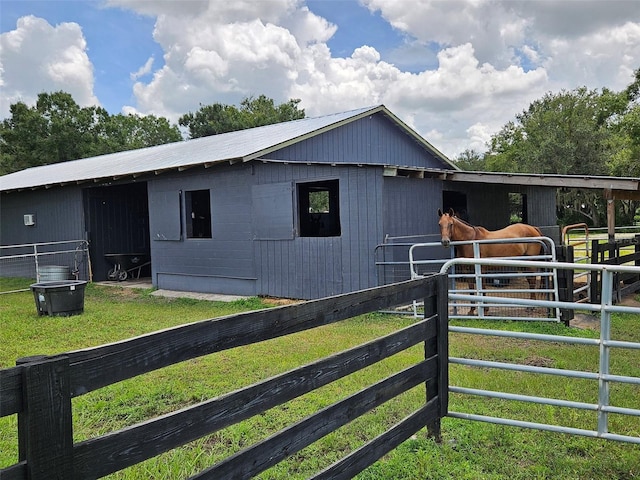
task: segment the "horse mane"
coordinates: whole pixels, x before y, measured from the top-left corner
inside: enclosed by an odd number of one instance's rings
[[[456,214],[454,212],[454,214],[452,217],[459,221],[461,223],[469,227],[476,229],[481,229],[486,230],[484,227],[480,226],[476,226],[472,225],[466,221],[464,220]]]

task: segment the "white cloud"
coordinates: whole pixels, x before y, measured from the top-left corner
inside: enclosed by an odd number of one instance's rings
[[[43,19],[32,16],[26,16],[18,20],[16,29],[0,35],[0,69],[2,90],[0,94],[0,117],[5,118],[9,116],[9,106],[21,100],[29,105],[34,105],[39,93],[61,90],[70,93],[81,106],[94,105],[99,103],[93,92],[93,67],[86,53],[86,42],[79,25],[75,23],[63,23],[53,26]]]
[[[165,51],[163,68],[157,71],[149,83],[137,82],[134,87],[139,110],[172,118],[205,104],[216,102],[235,103],[245,96],[264,94],[280,101],[288,100],[284,97],[290,83],[299,75],[298,67],[305,57],[303,51],[323,42],[333,34],[335,27],[310,12],[306,7],[300,8],[292,1],[267,2],[211,2],[207,11],[194,15],[187,8],[184,12],[167,15],[159,11],[153,36]],[[285,28],[285,24],[296,25],[290,29]],[[256,7],[259,11],[260,17],[256,17]]]
[[[640,67],[640,23],[625,22],[624,24],[592,32],[588,35],[579,36],[568,39],[560,37],[552,39],[547,46],[548,55],[544,66],[553,74],[552,78],[556,84],[564,83],[575,86],[586,86],[590,88],[595,88],[606,86],[615,90],[620,90],[626,87],[633,79],[633,71]]]
[[[439,145],[445,153],[453,156],[470,146],[477,148],[488,132],[495,133],[508,121],[546,91],[556,91],[584,86],[596,89],[607,87],[614,90],[622,90],[633,80],[633,73],[640,65],[640,9],[636,1],[622,0],[601,1],[597,0],[569,1],[506,1],[416,0],[406,9],[406,3],[392,0],[359,0],[373,12],[378,12],[394,27],[423,44],[435,43],[440,46],[438,67],[427,70],[409,81],[410,89],[401,83],[398,87],[406,90],[394,93],[400,109],[418,111],[414,117],[420,133],[430,131],[434,124],[426,119],[437,114],[438,130],[444,132],[443,141]],[[422,114],[416,106],[421,100]],[[473,56],[467,50],[471,45]]]
[[[499,69],[512,65],[520,65],[526,69],[544,67],[551,82],[549,88],[573,88],[584,85],[593,88],[607,87],[617,89],[624,88],[632,79],[631,73],[640,65],[640,44],[636,33],[640,25],[640,9],[637,2],[628,0],[534,1],[447,0],[415,0],[409,10],[405,3],[392,0],[359,0],[372,11],[376,11],[401,31],[424,42],[434,42],[444,48],[471,43],[480,62],[487,62]]]
[[[134,8],[144,5],[144,13],[157,15],[154,37],[165,50],[165,66],[148,82],[138,82],[134,87],[138,110],[176,119],[178,115],[212,102],[236,103],[244,96],[264,94],[278,101],[299,97],[308,115],[319,115],[383,102],[420,133],[437,137],[437,147],[452,157],[470,146],[483,150],[491,128],[494,132],[552,87],[550,75],[552,50],[531,38],[530,30],[537,18],[521,14],[523,9],[515,2],[413,2],[410,10],[401,2],[381,0],[362,0],[373,11],[379,11],[394,27],[408,34],[408,43],[395,54],[424,54],[425,47],[435,42],[441,46],[427,70],[411,73],[383,60],[375,48],[363,44],[346,58],[332,57],[326,43],[336,31],[336,27],[314,14],[301,1],[245,2],[230,4],[211,2],[206,10],[198,3],[179,11],[166,11],[162,1],[156,12],[148,2],[119,0],[119,4]],[[478,124],[484,129],[480,135]]]
[[[130,78],[135,81],[136,80],[148,74],[152,71],[154,60],[153,56],[148,58],[148,59],[143,66],[141,66],[139,70],[135,72],[130,74]]]

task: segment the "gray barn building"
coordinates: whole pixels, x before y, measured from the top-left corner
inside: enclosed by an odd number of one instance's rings
[[[528,223],[556,229],[555,186],[511,176],[499,182],[490,174],[460,172],[447,158],[382,105],[321,117],[311,118],[175,143],[33,168],[0,177],[0,241],[2,245],[88,238],[95,280],[105,280],[109,266],[105,254],[137,252],[150,254],[152,283],[158,288],[188,291],[310,299],[372,287],[378,283],[373,250],[388,236],[426,235],[438,233],[436,210],[450,206],[465,211],[472,222],[496,229],[509,223],[508,193],[520,193],[523,213]],[[26,226],[23,221],[25,214],[34,214],[34,225]]]

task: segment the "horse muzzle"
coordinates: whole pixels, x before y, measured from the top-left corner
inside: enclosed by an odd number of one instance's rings
[[[443,238],[442,237],[441,242],[444,248],[445,247],[449,247],[450,243],[450,239],[448,238]]]

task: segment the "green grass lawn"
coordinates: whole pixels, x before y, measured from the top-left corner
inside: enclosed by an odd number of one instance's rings
[[[374,313],[321,328],[199,358],[107,387],[73,400],[75,441],[82,441],[231,391],[396,330],[413,322],[413,317]],[[442,421],[443,443],[437,444],[422,431],[360,475],[360,479],[497,479],[564,478],[569,479],[640,478],[640,445],[600,440],[447,418]],[[146,291],[87,285],[84,314],[70,317],[38,317],[31,292],[0,295],[0,368],[14,366],[17,358],[40,354],[51,354],[103,344],[193,321],[269,306],[259,298],[228,303],[158,298]],[[424,354],[421,345],[265,413],[108,477],[122,479],[182,479],[310,414],[416,361]],[[424,400],[424,388],[416,388],[319,441],[259,476],[264,479],[307,478],[415,410]],[[450,355],[504,361],[515,361],[559,368],[598,370],[598,349],[509,339],[450,334]],[[597,386],[583,380],[571,381],[557,377],[456,366],[450,366],[451,384],[596,403]],[[450,410],[553,423],[584,429],[596,429],[596,414],[562,408],[451,395]],[[515,322],[485,323],[465,321],[464,326],[485,326],[592,337],[597,333],[556,325]],[[17,462],[16,416],[0,419],[0,468]],[[612,374],[640,376],[640,350],[612,352]],[[613,338],[640,341],[640,317],[617,314],[613,320]],[[640,408],[640,387],[615,385],[611,390],[612,405]],[[610,415],[610,430],[615,433],[640,436],[640,419]]]

